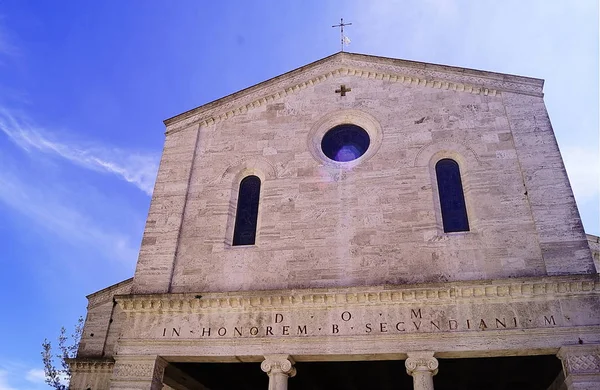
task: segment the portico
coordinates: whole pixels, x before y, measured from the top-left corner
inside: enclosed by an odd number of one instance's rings
[[[463,359],[557,356],[565,368],[560,379],[566,389],[593,389],[600,377],[598,365],[600,340],[596,312],[590,312],[586,302],[597,299],[599,287],[595,276],[566,276],[538,279],[527,278],[484,283],[458,282],[442,285],[341,289],[223,293],[196,294],[114,295],[113,317],[125,320],[119,332],[119,354],[115,356],[110,388],[161,389],[164,384],[177,389],[196,389],[188,384],[202,382],[194,377],[192,363],[220,363],[230,366],[240,363],[259,363],[270,390],[286,389],[289,378],[296,376],[295,362],[396,361],[395,376],[412,376],[415,389],[434,389],[434,375],[445,368],[443,363]],[[177,371],[178,384],[174,385],[167,366]],[[552,375],[560,376],[560,363],[556,358],[555,369]],[[530,375],[548,375],[537,372],[534,364]],[[515,362],[514,370],[524,362]]]

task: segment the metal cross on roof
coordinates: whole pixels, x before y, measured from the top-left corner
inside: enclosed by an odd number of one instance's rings
[[[343,18],[341,18],[340,24],[331,26],[334,28],[336,27],[340,27],[341,45],[341,50],[343,53],[345,44],[349,44],[350,42],[349,38],[344,35],[344,26],[348,26],[353,24],[351,23],[345,23],[343,22]]]

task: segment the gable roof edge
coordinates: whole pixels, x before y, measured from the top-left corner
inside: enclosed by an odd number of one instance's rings
[[[356,74],[360,76],[403,82],[415,82],[420,85],[452,90],[495,95],[499,90],[538,96],[543,96],[542,92],[544,80],[535,78],[441,65],[345,52],[339,52],[332,55],[220,98],[165,120],[164,123],[167,127],[166,135],[198,121],[205,126],[230,117],[264,103],[296,91],[337,74]],[[323,64],[329,65],[318,77],[307,75],[307,81],[282,87],[281,92],[266,91],[273,85],[286,80],[295,78]],[[214,115],[217,107],[227,105],[249,97],[250,103],[243,105],[241,101],[236,108],[224,107],[220,115]],[[204,112],[209,112],[206,118],[197,118],[186,123],[186,119],[199,116]],[[361,68],[372,67],[380,72],[361,71]],[[487,85],[499,87],[497,89],[484,87]],[[253,100],[251,95],[262,96]],[[402,73],[410,76],[398,75]]]

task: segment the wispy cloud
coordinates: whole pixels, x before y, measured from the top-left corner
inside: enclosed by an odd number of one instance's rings
[[[8,375],[9,373],[5,370],[0,370],[0,390],[17,390],[17,389],[9,385],[8,380]]]
[[[131,236],[125,233],[114,231],[114,229],[104,228],[84,211],[77,208],[73,189],[63,188],[58,184],[42,183],[38,180],[31,184],[22,181],[19,176],[4,169],[0,171],[0,202],[5,203],[51,233],[61,237],[64,241],[102,254],[106,257],[131,263],[135,261],[137,253],[137,246],[133,244]]]
[[[9,39],[7,30],[3,26],[3,17],[4,16],[0,15],[0,56],[9,56],[15,54],[16,48],[11,44]]]
[[[98,172],[112,174],[134,185],[149,195],[152,193],[155,177],[158,167],[159,153],[141,153],[87,142],[83,143],[57,140],[55,135],[51,132],[35,125],[24,115],[10,111],[5,108],[0,108],[0,129],[18,146],[29,153],[39,152],[61,158],[79,166]]]
[[[45,383],[45,376],[44,369],[31,369],[27,371],[25,379],[30,382],[35,383],[41,384]]]

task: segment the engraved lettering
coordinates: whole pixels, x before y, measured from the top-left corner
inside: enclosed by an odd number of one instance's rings
[[[342,320],[347,322],[348,321],[351,319],[351,313],[347,311],[344,311],[341,315]]]
[[[517,329],[524,326],[557,327],[556,316],[551,312],[543,313],[538,316],[535,323],[533,319],[524,319],[525,323],[521,325],[519,317],[504,317],[503,313],[499,312],[484,319],[480,316],[468,319],[459,317],[455,319],[446,317],[442,320],[448,313],[444,313],[444,308],[440,312],[440,318],[428,318],[427,308],[414,308],[407,307],[404,312],[404,317],[393,318],[392,313],[384,313],[379,310],[372,314],[373,318],[364,317],[366,321],[374,322],[362,322],[365,334],[453,331],[463,330],[484,331],[491,329]],[[272,313],[264,313],[265,317],[258,317],[262,322],[254,322],[255,326],[250,327],[253,322],[247,325],[230,326],[224,323],[213,323],[209,326],[204,327],[200,324],[191,327],[189,331],[191,337],[203,338],[218,337],[259,337],[280,336],[293,336],[293,328],[296,328],[296,335],[303,336],[308,336],[308,324],[304,325],[290,324],[285,326],[287,312]],[[330,335],[342,335],[348,332],[353,333],[360,330],[360,323],[340,327],[340,323],[326,321],[319,326],[319,333],[327,334],[327,328],[331,329]],[[159,325],[154,337],[173,338],[180,338],[184,323],[179,326],[163,326],[161,333]],[[335,311],[324,318],[331,318],[331,314],[340,316],[341,324],[354,320],[359,321],[365,313],[356,314],[346,310],[341,312]],[[410,314],[410,319],[406,318],[406,314]],[[188,334],[187,327],[183,333]],[[262,319],[267,321],[264,325]],[[315,315],[309,315],[312,319]],[[493,321],[490,325],[487,321]],[[211,332],[214,326],[215,332]]]
[[[547,316],[544,316],[544,325],[556,325],[555,320],[553,315],[551,315],[549,319]]]

